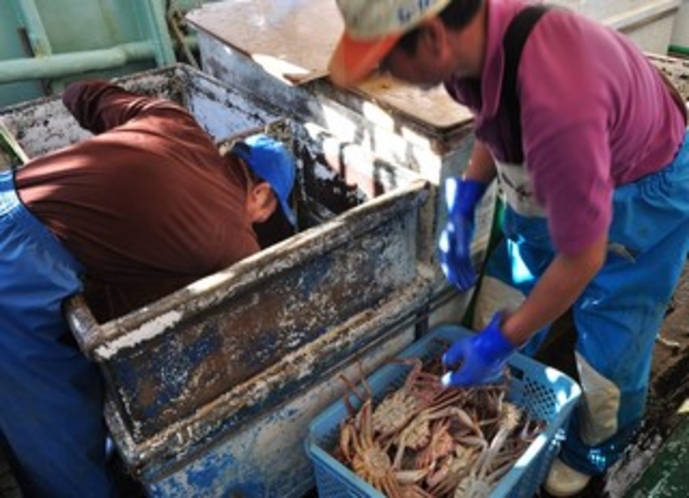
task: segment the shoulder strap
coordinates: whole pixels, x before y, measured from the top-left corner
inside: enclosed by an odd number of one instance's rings
[[[501,92],[501,103],[503,107],[507,111],[510,122],[511,139],[514,150],[519,152],[518,157],[512,158],[514,162],[520,163],[524,161],[521,130],[520,106],[516,91],[517,79],[517,73],[522,52],[527,39],[533,28],[541,17],[547,12],[548,7],[541,5],[533,5],[525,8],[514,17],[509,26],[503,39],[503,47],[505,56],[503,80]]]

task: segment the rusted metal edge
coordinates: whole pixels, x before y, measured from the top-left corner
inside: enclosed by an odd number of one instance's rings
[[[351,113],[351,109],[361,105],[361,99],[365,102],[373,101],[396,122],[398,117],[404,119],[404,125],[423,136],[431,138],[436,142],[445,144],[452,143],[460,140],[473,131],[468,125],[474,120],[472,119],[444,127],[433,126],[411,114],[395,108],[383,101],[375,98],[370,94],[356,87],[344,92],[321,79],[316,79],[303,86],[318,100],[329,104],[328,99],[341,105],[347,111]],[[457,102],[457,106],[462,105]]]
[[[127,82],[140,80],[147,77],[159,77],[169,79],[170,73],[194,83],[196,79],[200,78],[219,86],[220,88],[238,92],[240,91],[233,88],[224,83],[220,80],[210,75],[183,63],[177,63],[155,68],[117,77],[109,80],[116,84],[126,84]],[[27,100],[0,108],[0,117],[7,114],[20,113],[26,110],[57,101],[61,100],[61,95],[53,95]],[[248,100],[264,103],[261,99],[242,94],[242,96]],[[268,111],[274,111],[279,110],[273,105],[271,107],[269,102],[265,102]]]
[[[251,288],[267,276],[282,272],[344,243],[350,238],[374,229],[398,213],[409,210],[410,205],[416,208],[428,199],[430,186],[426,180],[417,179],[408,185],[374,199],[343,214],[323,225],[307,230],[237,263],[224,270],[201,279],[143,308],[103,324],[97,324],[90,313],[83,309],[87,306],[83,299],[71,299],[65,308],[68,321],[77,328],[73,330],[84,355],[97,361],[107,361],[118,350],[136,346],[161,334],[170,327]],[[343,231],[341,226],[354,227]]]
[[[111,407],[108,411],[109,422],[123,457],[130,471],[149,480],[159,480],[161,472],[169,473],[188,463],[190,458],[240,428],[246,423],[285,401],[296,393],[302,392],[342,365],[361,349],[379,341],[386,331],[396,330],[395,325],[414,315],[420,307],[428,302],[433,291],[435,275],[432,269],[424,265],[419,265],[419,274],[415,280],[399,292],[394,293],[379,307],[359,313],[340,326],[332,329],[309,344],[287,355],[274,365],[222,395],[179,422],[173,424],[145,441],[135,442],[117,411]]]
[[[61,95],[51,95],[27,100],[14,104],[0,108],[0,116],[13,113],[22,112],[27,109],[31,109],[35,107],[56,101],[61,100]],[[176,63],[168,66],[137,72],[136,76],[142,76],[162,74],[171,70],[183,72],[188,74],[190,67],[181,63]],[[116,77],[111,80],[116,83],[132,79],[132,75]],[[210,76],[199,71],[199,75],[210,78]]]
[[[89,359],[94,359],[90,353],[93,351],[91,344],[97,343],[100,327],[98,323],[87,304],[82,294],[79,294],[66,300],[63,305],[63,312],[68,325],[74,336],[81,351],[84,352]]]

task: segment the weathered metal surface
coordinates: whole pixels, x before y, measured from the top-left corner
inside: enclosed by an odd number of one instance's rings
[[[222,39],[201,31],[199,35],[199,44],[204,70],[215,77],[248,94],[273,103],[289,115],[317,123],[344,139],[363,145],[384,159],[421,171],[437,172],[438,157],[450,154],[471,142],[471,118],[467,110],[451,101],[450,97],[439,89],[426,92],[384,77],[373,78],[353,90],[343,90],[334,86],[326,79],[318,79],[299,86],[291,86],[268,72],[240,47],[229,45]],[[436,173],[429,180],[437,179]]]
[[[327,74],[328,57],[334,48],[343,29],[343,23],[335,2],[327,0],[254,0],[250,2],[233,2],[229,4],[209,4],[188,14],[187,18],[192,24],[205,31],[221,35],[228,44],[240,48],[250,54],[272,74],[288,82],[300,83]],[[319,29],[313,29],[316,19]]]
[[[684,422],[665,443],[662,450],[656,457],[653,464],[649,466],[639,480],[626,494],[630,498],[645,498],[651,496],[655,498],[674,498],[687,495],[689,488],[689,479],[687,479],[686,470],[689,463],[689,423],[685,417]]]
[[[278,105],[285,113],[306,121],[312,121],[327,129],[344,141],[359,145],[382,159],[409,169],[427,180],[435,187],[440,185],[448,176],[461,174],[468,162],[473,141],[472,122],[467,117],[467,111],[451,102],[446,95],[441,101],[436,93],[432,98],[427,96],[420,102],[414,98],[419,96],[419,90],[404,89],[398,82],[394,88],[387,87],[386,79],[376,79],[366,83],[367,94],[360,89],[353,91],[344,91],[333,86],[326,79],[316,79],[299,86],[287,85],[283,80],[268,73],[240,47],[234,47],[202,30],[199,34],[199,44],[204,70],[235,88]],[[431,200],[424,209],[420,251],[424,252],[422,257],[434,260],[436,253],[436,242],[446,219],[445,205],[433,187]],[[491,189],[480,205],[473,251],[478,265],[484,260],[492,225],[495,191]],[[472,293],[458,294],[456,300],[437,312],[433,319],[436,323],[461,320]],[[448,287],[439,266],[435,263],[436,290],[441,293]],[[436,126],[421,118],[422,115],[446,115],[450,113],[453,117],[441,120],[444,126]],[[241,19],[236,19],[222,29],[229,30]]]
[[[235,134],[247,129],[259,127],[283,118],[279,110],[262,101],[253,99],[234,89],[220,84],[213,78],[182,64],[162,69],[154,70],[115,80],[124,87],[137,92],[168,98],[187,107],[216,141]],[[0,122],[20,145],[28,157],[34,157],[89,137],[90,133],[81,129],[57,97],[31,101],[0,109]]]
[[[312,77],[325,72],[329,55],[327,47],[334,44],[341,31],[339,14],[334,12],[335,21],[326,13],[336,10],[331,2],[290,2],[291,10],[283,19],[267,6],[280,3],[272,0],[241,5],[219,4],[191,12],[187,17],[199,30],[199,47],[205,71],[247,93],[277,104],[287,113],[318,123],[344,139],[373,151],[382,158],[415,171],[434,185],[440,186],[448,176],[461,175],[467,165],[473,143],[473,124],[469,110],[456,104],[441,88],[425,91],[382,76],[372,77],[351,91],[336,87],[326,78]],[[479,206],[474,242],[472,248],[477,266],[484,262],[492,227],[496,192],[492,188]],[[424,225],[422,250],[434,261],[439,233],[446,221],[446,209],[441,196],[435,195],[423,214],[429,219]],[[432,320],[437,323],[461,320],[471,297],[471,292],[458,295],[454,302],[436,312]],[[281,71],[285,67],[308,67],[310,76],[300,81],[288,79]],[[303,25],[317,24],[323,28],[316,35],[311,29],[307,36],[285,20],[299,18]],[[263,19],[263,24],[250,36],[240,36],[252,24],[246,19]],[[436,263],[436,289],[441,292],[448,287],[446,281]],[[320,49],[294,53],[294,48],[302,46],[305,38]],[[287,64],[266,64],[277,59]]]
[[[473,139],[470,122],[461,108],[444,100],[430,99],[420,106],[413,99],[403,99],[404,91],[394,97],[396,103],[405,102],[407,107],[398,108],[392,103],[381,103],[382,96],[386,93],[382,87],[367,95],[360,91],[350,92],[339,90],[324,80],[315,80],[302,86],[291,86],[268,73],[242,50],[224,43],[219,39],[202,30],[199,34],[199,44],[204,70],[233,87],[255,97],[278,105],[284,113],[305,121],[312,121],[325,128],[345,141],[360,145],[382,159],[409,169],[419,174],[434,185],[439,185],[447,175],[460,175],[468,161]],[[422,249],[433,258],[439,229],[444,225],[445,207],[435,194],[425,215],[430,218],[425,225],[428,229]],[[476,240],[481,241],[479,254],[485,249],[490,231],[494,195],[490,193],[482,205],[481,223],[477,223]],[[408,109],[415,107],[429,114],[440,115],[454,111],[459,113],[453,126],[446,126],[440,129],[425,122]],[[461,318],[461,306],[455,306],[455,318]],[[440,283],[445,279],[438,269],[437,276]],[[240,22],[237,18],[227,29]]]
[[[378,366],[382,360],[409,345],[414,336],[412,327],[384,335],[381,340],[360,351],[355,361],[350,362],[344,369],[321,377],[316,387],[309,389],[276,410],[256,418],[242,430],[231,434],[207,450],[203,457],[190,462],[183,472],[171,472],[167,474],[145,471],[141,478],[146,485],[149,496],[160,497],[203,496],[207,498],[220,498],[230,496],[296,498],[315,488],[312,465],[303,448],[308,425],[322,410],[341,396],[343,388],[340,372],[352,379],[368,374]]]
[[[276,363],[284,354],[291,353],[352,317],[371,310],[398,289],[414,282],[416,277],[415,230],[416,207],[424,198],[422,183],[347,214],[338,221],[315,228],[209,277],[139,311],[85,332],[90,341],[85,351],[106,367],[106,375],[135,440],[140,441],[153,435],[229,390]],[[338,361],[354,351],[342,349],[323,361]]]
[[[304,88],[321,97],[326,97],[351,109],[359,109],[363,116],[375,123],[385,125],[385,114],[388,120],[392,118],[397,125],[401,125],[418,136],[408,132],[406,138],[413,142],[429,146],[439,155],[453,150],[454,144],[468,133],[473,117],[469,110],[452,99],[441,85],[428,89],[422,88],[402,82],[386,75],[373,74],[353,89],[348,91],[335,86],[329,80],[324,78],[308,83]],[[404,128],[396,130],[402,134]]]
[[[282,497],[287,484],[300,482],[293,492],[304,491],[312,485],[312,471],[306,462],[302,447],[306,426],[314,414],[343,393],[343,386],[333,374],[346,367],[354,379],[376,365],[381,359],[396,354],[401,346],[411,341],[411,331],[398,326],[400,318],[408,317],[418,305],[428,299],[428,294],[418,293],[419,286],[412,286],[398,300],[373,309],[365,318],[359,317],[313,342],[292,355],[285,356],[279,364],[230,391],[189,418],[171,426],[165,431],[139,445],[117,434],[118,439],[127,443],[121,449],[130,469],[152,488],[188,482],[199,469],[207,469],[208,473],[225,474],[225,481],[215,481],[215,488],[211,493],[209,484],[196,483],[213,496],[227,496],[228,490],[248,482],[271,489],[265,496]],[[346,361],[328,367],[324,361],[343,347],[351,351]],[[272,434],[273,438],[249,450],[245,443],[256,444],[252,437],[255,433]],[[217,454],[230,453],[235,456],[225,462],[217,463]],[[110,426],[117,432],[119,426],[110,416]],[[285,390],[295,390],[285,397]]]
[[[229,4],[208,4],[187,14],[187,19],[207,36],[211,36],[249,58],[266,73],[285,83],[304,84],[327,75],[329,58],[343,30],[343,22],[335,2],[327,0],[305,1],[259,0]],[[460,126],[472,118],[467,110],[452,104],[451,99],[440,87],[430,91],[423,91],[387,77],[381,77],[366,82],[358,87],[355,92],[368,101],[376,101],[379,105],[389,107],[428,128],[440,129]],[[319,30],[312,29],[313,23],[318,23]],[[322,80],[327,85],[331,84],[326,80]]]
[[[409,170],[384,161],[363,147],[342,141],[318,126],[281,119],[273,110],[190,68],[176,67],[123,78],[120,83],[134,91],[167,97],[184,104],[219,142],[249,129],[269,127],[291,147],[298,161],[297,211],[313,223],[295,236],[136,311],[106,323],[96,323],[84,299],[76,298],[67,303],[66,315],[83,352],[99,364],[108,388],[107,418],[116,443],[129,469],[155,488],[159,479],[187,480],[199,466],[222,474],[227,467],[209,452],[229,436],[241,438],[259,417],[268,417],[286,403],[310,404],[323,393],[321,384],[333,371],[346,367],[365,350],[399,328],[400,322],[430,305],[435,276],[427,249],[419,234],[428,232],[424,210],[431,191],[428,182]],[[86,137],[56,98],[2,110],[0,120],[29,158]],[[305,420],[300,418],[289,421],[290,435],[281,442],[286,451],[303,453],[292,446]],[[395,354],[398,341],[392,341],[375,354]],[[226,481],[216,489],[234,485]]]

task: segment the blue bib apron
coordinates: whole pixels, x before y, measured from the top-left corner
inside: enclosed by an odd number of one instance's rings
[[[583,391],[583,403],[573,418],[560,458],[572,468],[591,475],[602,473],[619,458],[641,421],[646,403],[653,348],[668,304],[686,262],[689,248],[689,140],[685,135],[685,141],[673,162],[661,171],[616,189],[613,198],[613,218],[609,233],[608,255],[605,264],[572,307],[577,336],[575,357]],[[482,329],[496,310],[503,308],[513,309],[521,304],[555,256],[544,213],[533,201],[525,167],[498,164],[499,181],[507,204],[504,225],[504,238],[489,258],[477,301],[474,328]],[[534,354],[547,332],[543,330],[524,347],[524,353]]]
[[[79,278],[82,268],[51,233],[23,206],[15,191],[12,172],[1,172],[0,177],[0,435],[9,452],[10,459],[18,466],[17,476],[25,496],[52,497],[109,497],[114,493],[105,465],[105,448],[106,430],[103,417],[103,386],[98,368],[81,354],[73,340],[62,313],[62,301],[83,289]]]

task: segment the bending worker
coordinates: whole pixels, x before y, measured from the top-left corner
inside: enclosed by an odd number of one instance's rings
[[[689,241],[689,146],[685,137],[684,103],[633,43],[622,35],[580,15],[558,8],[547,9],[515,0],[337,0],[346,28],[330,62],[332,81],[351,87],[376,67],[404,81],[427,88],[442,83],[452,98],[473,111],[476,141],[463,179],[451,178],[445,184],[450,218],[440,240],[440,260],[448,279],[464,291],[477,279],[469,254],[475,205],[496,176],[505,201],[504,240],[490,257],[480,290],[478,335],[452,345],[443,359],[453,370],[443,380],[454,386],[493,382],[513,350],[533,351],[553,321],[571,307],[577,334],[575,354],[584,400],[574,417],[563,448],[546,481],[546,490],[555,496],[569,496],[583,489],[593,475],[601,474],[620,456],[642,419],[647,394],[653,346],[668,303],[686,259]]]
[[[213,141],[187,111],[170,101],[137,95],[101,80],[69,85],[62,100],[81,126],[91,131],[94,137],[34,159],[16,171],[0,173],[0,441],[14,466],[25,497],[105,497],[117,495],[106,465],[102,383],[97,366],[80,353],[60,309],[64,300],[82,291],[99,321],[104,321],[135,309],[261,250],[253,225],[263,223],[276,211],[295,222],[288,202],[295,175],[295,162],[282,145],[264,135],[251,136],[222,157]]]

